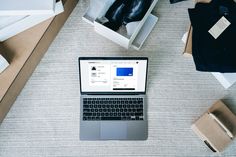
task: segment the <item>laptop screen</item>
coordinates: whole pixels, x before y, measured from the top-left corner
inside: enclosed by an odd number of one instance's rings
[[[146,85],[147,68],[148,60],[147,58],[87,58],[81,57],[83,58],[79,58],[80,74],[80,78],[81,92],[90,93],[96,93],[100,92],[107,93],[134,93],[136,92],[141,93],[145,93]]]

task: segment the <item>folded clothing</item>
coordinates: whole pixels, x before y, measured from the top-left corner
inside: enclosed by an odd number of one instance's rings
[[[235,42],[236,34],[236,3],[232,0],[213,0],[209,3],[197,3],[194,9],[188,9],[189,13],[190,19],[193,29],[193,38],[192,36],[193,41],[192,52],[197,71],[223,72],[236,72],[236,46]],[[216,39],[208,32],[223,16],[231,23]]]

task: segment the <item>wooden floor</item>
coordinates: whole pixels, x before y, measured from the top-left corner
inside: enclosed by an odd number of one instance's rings
[[[140,51],[130,50],[126,50],[110,41],[95,33],[92,26],[84,22],[81,18],[88,5],[89,0],[80,0],[76,8],[53,43],[14,104],[6,118],[0,127],[0,157],[42,157],[47,156],[51,157],[62,156],[70,157],[87,156],[100,156],[104,157],[109,156],[113,157],[124,156],[151,156],[168,157],[175,156],[184,157],[199,156],[201,157],[218,156],[210,151],[197,137],[190,129],[191,124],[214,102],[219,99],[223,99],[228,106],[236,113],[236,84],[226,91],[210,73],[196,72],[192,58],[186,58],[182,56],[184,45],[181,40],[182,36],[187,30],[190,23],[188,17],[187,8],[193,7],[194,2],[190,0],[176,4],[170,5],[168,0],[160,0],[154,10],[154,14],[159,17],[159,21],[145,43],[143,47]],[[80,141],[79,136],[80,99],[78,71],[78,64],[77,60],[79,56],[148,56],[150,61],[149,67],[147,95],[148,99],[149,136],[147,141],[101,141],[91,142]],[[222,156],[232,157],[236,157],[236,142],[234,141],[222,154]]]

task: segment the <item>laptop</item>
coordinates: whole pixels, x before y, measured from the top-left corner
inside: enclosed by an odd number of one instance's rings
[[[80,90],[81,94],[80,101],[80,139],[83,140],[146,140],[148,136],[147,109],[146,96],[146,88],[148,65],[148,58],[144,57],[80,57],[79,60],[80,84]]]

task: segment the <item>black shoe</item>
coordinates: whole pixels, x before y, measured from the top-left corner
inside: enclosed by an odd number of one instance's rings
[[[145,15],[149,8],[152,3],[153,0],[128,0],[126,1],[131,1],[129,5],[129,8],[125,13],[123,20],[123,24],[125,25],[130,22],[137,21],[143,20],[142,19]]]
[[[130,0],[116,0],[109,9],[105,15],[105,17],[110,21],[104,24],[104,25],[109,28],[115,31],[117,31],[122,24],[124,14],[127,9],[128,1],[132,1]]]

